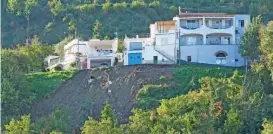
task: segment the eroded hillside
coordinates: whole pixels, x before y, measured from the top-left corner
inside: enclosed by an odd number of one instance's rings
[[[112,108],[113,108],[120,123],[126,123],[128,120],[128,118],[131,114],[131,110],[135,105],[134,101],[136,93],[143,85],[148,84],[160,84],[160,76],[165,75],[172,73],[174,66],[168,65],[138,65],[136,66],[124,66],[106,69],[97,69],[85,71],[81,71],[71,79],[66,82],[49,97],[34,104],[32,108],[31,114],[33,121],[37,120],[41,117],[49,115],[52,112],[58,107],[63,108],[68,108],[71,112],[72,128],[79,129],[87,118],[89,115],[96,119],[99,119],[100,113],[104,106],[107,101],[110,103]]]

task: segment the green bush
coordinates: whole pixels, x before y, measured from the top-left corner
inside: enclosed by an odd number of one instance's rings
[[[73,62],[69,65],[72,67],[76,67],[76,62]]]
[[[160,76],[160,80],[161,84],[164,84],[166,81],[166,76]]]
[[[58,71],[62,71],[63,70],[63,66],[60,64],[59,64],[53,68],[55,69],[53,70]]]
[[[158,1],[154,1],[150,3],[149,6],[152,7],[159,7],[160,6],[160,2]]]
[[[195,90],[199,89],[200,85],[199,80],[203,77],[223,78],[228,77],[232,77],[234,72],[233,68],[220,67],[204,66],[190,65],[186,65],[188,66],[184,66],[177,68],[173,71],[173,75],[174,83],[168,86],[152,85],[146,85],[141,89],[138,92],[136,98],[136,102],[139,106],[140,108],[145,109],[149,109],[157,107],[162,99],[167,99],[175,97],[179,95],[185,94],[189,92],[191,90]],[[166,81],[166,76],[161,76],[160,79],[161,84],[165,83]],[[238,71],[235,72],[239,74],[239,76],[243,75],[243,71]]]
[[[125,2],[121,2],[123,3],[115,3],[113,6],[113,7],[115,10],[119,10],[126,9],[127,5],[127,3]]]
[[[131,6],[131,8],[145,8],[146,6],[145,2],[139,1],[132,1]]]
[[[50,116],[40,118],[39,120],[35,122],[34,126],[34,130],[36,133],[40,133],[42,131],[46,133],[53,132],[51,131],[57,130],[66,133],[70,133],[72,131],[71,128],[71,123],[72,121],[70,116],[71,112],[69,109],[64,109],[58,108],[49,115]]]

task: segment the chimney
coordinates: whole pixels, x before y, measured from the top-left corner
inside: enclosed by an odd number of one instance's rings
[[[179,15],[183,14],[182,13],[180,5],[179,8]]]

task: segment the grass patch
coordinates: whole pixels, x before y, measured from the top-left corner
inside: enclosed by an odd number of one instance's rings
[[[63,82],[68,79],[73,77],[79,70],[70,70],[66,71],[50,72],[42,72],[26,74],[25,77],[26,80],[30,88],[31,92],[33,92],[35,99],[39,99],[47,96]]]
[[[199,79],[203,77],[211,77],[216,78],[231,77],[236,69],[227,67],[204,66],[197,65],[185,65],[187,66],[183,66],[176,68],[173,72],[173,76],[171,81],[175,82],[168,86],[152,85],[145,85],[142,89],[141,88],[137,94],[136,99],[136,103],[138,104],[139,108],[146,109],[151,109],[156,107],[159,106],[161,100],[164,99],[168,99],[184,94],[188,93],[191,90],[196,90],[200,88]],[[239,75],[243,75],[244,73],[242,69],[238,69],[239,73]]]

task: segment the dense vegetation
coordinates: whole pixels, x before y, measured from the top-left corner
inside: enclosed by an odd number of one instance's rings
[[[178,12],[178,6],[181,6],[184,11],[193,12],[217,12],[240,13],[248,13],[254,16],[261,14],[265,23],[273,18],[272,0],[166,0],[86,0],[28,0],[24,1],[20,0],[3,0],[1,9],[2,11],[2,44],[6,47],[13,46],[19,43],[22,44],[26,42],[27,36],[30,40],[34,35],[38,35],[42,42],[45,42],[49,44],[54,44],[62,40],[69,35],[73,35],[77,34],[77,36],[84,39],[97,38],[113,38],[117,35],[113,34],[118,31],[118,36],[122,37],[126,34],[129,36],[135,36],[136,34],[147,33],[149,32],[149,24],[159,20],[168,20],[175,16]]]
[[[33,102],[47,96],[64,81],[70,78],[78,72],[77,70],[66,71],[54,72],[40,72],[45,71],[44,66],[44,59],[48,54],[53,54],[54,50],[52,46],[41,43],[37,37],[31,40],[31,45],[25,46],[18,46],[14,49],[1,49],[1,54],[1,105],[3,109],[1,111],[2,117],[1,119],[3,124],[7,123],[10,119],[21,115],[22,114],[27,113],[29,109]]]
[[[221,78],[228,78],[232,76],[233,74],[234,69],[232,68],[209,66],[186,65],[175,69],[172,75],[168,76],[162,76],[161,78],[165,77],[166,78],[163,82],[163,83],[168,81],[173,82],[175,82],[168,85],[170,86],[164,85],[146,85],[138,92],[136,100],[139,105],[140,108],[144,109],[149,108],[153,108],[159,105],[160,101],[163,99],[169,99],[177,96],[180,95],[188,93],[190,90],[192,91],[200,88],[200,84],[199,81],[202,77]],[[244,74],[242,70],[240,70],[239,75],[240,75]]]
[[[150,133],[154,134],[163,133],[170,133],[174,134],[183,133],[221,133],[225,134],[236,133],[254,133],[271,134],[273,130],[273,62],[273,21],[269,22],[266,26],[262,25],[261,19],[258,17],[253,20],[251,25],[247,26],[246,33],[241,44],[240,49],[244,56],[250,58],[251,67],[247,69],[245,73],[228,68],[203,67],[193,66],[187,66],[176,69],[172,75],[164,76],[160,77],[161,85],[147,85],[139,93],[137,97],[141,107],[133,110],[133,114],[127,124],[118,124],[114,112],[108,103],[102,111],[100,120],[95,120],[91,117],[87,119],[80,131],[87,134],[107,133],[120,134],[124,133],[133,134],[143,134]],[[28,114],[28,108],[35,99],[47,96],[53,89],[63,81],[73,76],[77,71],[62,72],[54,73],[49,72],[43,73],[35,73],[35,72],[44,70],[43,59],[46,55],[52,54],[54,50],[52,46],[41,43],[35,36],[27,46],[18,46],[14,49],[2,49],[1,54],[2,71],[1,84],[2,123],[7,124],[0,130],[7,134],[28,133],[49,133],[53,134],[68,133],[73,133],[69,126],[72,120],[69,115],[69,109],[57,109],[51,114],[35,122],[31,122],[30,115],[20,116],[23,114]],[[97,12],[103,10],[97,17],[103,14],[108,18],[110,13],[114,12],[110,1],[103,2],[97,1],[89,5],[83,5],[88,1],[83,2],[77,1],[63,1],[57,0],[49,1],[47,5],[41,8],[40,2],[46,2],[44,1],[27,0],[23,2],[16,0],[9,0],[10,10],[19,15],[23,15],[24,19],[31,20],[35,13],[50,10],[54,15],[52,19],[56,22],[77,6],[89,15],[89,8],[93,9]],[[236,8],[241,5],[245,11],[251,11],[264,12],[263,16],[269,15],[272,10],[272,0],[261,0],[261,2],[254,0],[237,0],[231,1],[219,0],[223,4],[239,4],[231,8]],[[142,8],[147,6],[144,2],[138,1],[125,1],[131,3],[130,8],[124,3],[114,4],[113,7],[120,8],[131,13],[136,11],[145,14],[146,10],[160,7],[161,3],[156,1],[152,2],[147,2],[151,8]],[[92,35],[96,37],[104,37],[105,32],[99,27],[104,26],[99,23],[93,26],[93,31]],[[82,21],[82,19],[69,20],[69,29],[73,31],[76,27],[77,21]],[[179,4],[185,4],[198,8],[197,2],[186,0]],[[164,5],[173,4],[177,1],[167,1]],[[206,0],[200,3],[205,6],[209,5]],[[77,12],[71,12],[70,17],[75,17]],[[13,118],[9,123],[3,121]],[[97,4],[103,4],[101,8],[97,7]],[[58,23],[53,24],[61,28]],[[3,17],[8,17],[6,12]],[[28,31],[35,31],[34,28]],[[252,3],[252,7],[247,5]],[[212,1],[217,4],[218,1]],[[43,19],[37,19],[38,22]],[[58,28],[52,28],[53,31]]]

